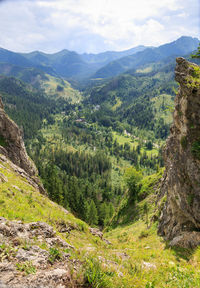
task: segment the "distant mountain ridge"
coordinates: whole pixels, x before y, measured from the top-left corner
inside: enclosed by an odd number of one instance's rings
[[[0,74],[9,75],[15,76],[11,73],[16,73],[17,69],[21,70],[21,68],[36,68],[54,76],[75,80],[79,80],[95,78],[109,78],[125,72],[128,70],[137,68],[146,64],[162,61],[168,57],[175,56],[183,56],[193,51],[198,47],[199,39],[186,36],[182,36],[182,37],[170,43],[162,45],[156,48],[152,47],[139,46],[123,51],[107,51],[102,53],[96,54],[87,53],[79,54],[76,52],[65,49],[54,54],[50,54],[38,51],[34,51],[30,53],[17,53],[1,48],[0,49]]]
[[[95,73],[93,78],[108,78],[116,76],[128,70],[137,68],[144,65],[161,61],[171,56],[177,57],[178,56],[183,56],[190,53],[196,49],[199,43],[198,39],[187,36],[183,36],[176,40],[167,44],[162,45],[156,48],[148,48],[138,53],[121,58],[119,60],[113,61],[108,64],[100,69]]]
[[[141,45],[138,46],[127,50],[121,51],[108,51],[101,53],[98,54],[88,53],[81,54],[82,59],[87,62],[90,63],[104,63],[104,65],[105,65],[111,61],[113,61],[122,57],[123,57],[134,54],[138,52],[142,51],[148,47]]]
[[[111,61],[118,59],[124,56],[131,55],[140,51],[142,51],[147,48],[144,46],[137,46],[139,47],[132,48],[128,50],[118,52],[114,51],[109,51],[97,54],[87,54],[89,53],[79,54],[76,52],[65,49],[56,53],[52,54],[47,54],[42,52],[36,51],[22,55],[27,59],[35,64],[40,65],[45,65],[52,67],[55,72],[60,76],[70,78],[70,77],[74,78],[86,78],[90,76],[103,66],[107,64]]]
[[[16,73],[18,67],[21,72],[21,67],[26,68],[30,68],[30,67],[39,69],[51,75],[70,79],[81,79],[88,78],[92,75],[99,69],[110,62],[125,56],[144,50],[147,47],[143,46],[138,46],[128,50],[116,52],[117,51],[109,51],[97,54],[79,54],[76,52],[65,49],[60,51],[56,53],[50,54],[39,51],[35,51],[28,53],[18,53],[14,52],[1,48],[0,49],[0,73],[8,76],[10,71],[10,75],[14,76],[12,72]]]

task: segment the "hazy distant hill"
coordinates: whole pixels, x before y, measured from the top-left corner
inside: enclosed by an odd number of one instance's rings
[[[111,61],[121,58],[121,57],[133,54],[143,50],[147,47],[144,46],[140,46],[127,50],[119,52],[112,51],[108,51],[103,53],[95,54],[89,54],[85,53],[83,54],[79,54],[73,51],[70,51],[65,49],[56,53],[52,54],[48,54],[41,52],[37,51],[22,55],[32,62],[37,65],[41,65],[48,66],[52,67],[56,73],[60,76],[67,78],[73,78],[80,79],[89,77],[99,69]]]
[[[17,53],[0,48],[0,73],[6,75],[11,75],[16,74],[22,70],[21,68],[28,68],[33,67],[41,70],[51,75],[56,76],[60,76],[65,78],[78,79],[82,79],[87,78],[94,74],[100,68],[112,61],[131,54],[136,53],[145,49],[145,46],[140,46],[127,50],[118,52],[114,51],[110,51],[102,53],[96,54],[86,54],[88,53],[81,54],[71,51],[65,49],[53,54],[49,54],[38,51],[34,51],[30,53]]]
[[[16,53],[0,48],[0,73],[8,76],[11,70],[11,74],[20,72],[22,67],[25,68],[35,68],[45,72],[53,76],[61,77],[73,80],[80,80],[92,78],[107,78],[115,76],[128,70],[137,68],[147,64],[162,61],[168,57],[183,56],[193,51],[197,48],[199,41],[197,38],[187,37],[183,36],[177,40],[168,44],[163,45],[157,48],[152,47],[148,48],[144,46],[138,46],[128,50],[118,52],[112,51],[96,54],[79,54],[73,51],[70,51],[65,49],[53,54],[49,54],[38,51],[30,52],[32,53]]]
[[[107,65],[98,70],[95,74],[93,78],[107,78],[115,76],[120,74],[126,71],[131,69],[135,69],[141,66],[149,63],[153,63],[161,61],[168,57],[172,56],[176,57],[177,56],[183,56],[195,50],[199,43],[199,39],[185,36],[182,36],[177,40],[167,44],[162,45],[157,48],[148,48],[143,51],[137,53],[133,55],[127,56],[111,62]]]
[[[32,63],[27,59],[18,53],[13,52],[2,48],[0,48],[0,62],[14,64],[14,65],[18,65],[24,67],[28,67],[32,66]]]
[[[85,62],[90,63],[98,63],[102,65],[103,64],[105,65],[110,62],[120,58],[123,57],[134,54],[138,52],[142,51],[148,47],[141,45],[124,51],[108,51],[101,53],[97,54],[85,53],[81,55],[82,58]]]

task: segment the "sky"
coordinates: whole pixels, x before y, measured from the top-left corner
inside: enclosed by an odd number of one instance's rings
[[[158,46],[175,40],[182,36],[190,36],[200,38],[200,0],[0,0],[0,47],[17,52],[28,52],[36,50],[42,51],[48,53],[53,53],[65,49],[71,50],[81,53],[97,53],[110,50],[119,51],[125,50],[139,45],[154,46]]]

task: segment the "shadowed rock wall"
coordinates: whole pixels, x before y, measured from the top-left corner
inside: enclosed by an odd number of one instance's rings
[[[164,155],[165,165],[166,169],[163,181],[161,185],[161,194],[168,197],[161,215],[159,224],[158,233],[163,236],[166,240],[170,240],[170,245],[175,246],[190,247],[194,247],[200,244],[200,71],[200,67],[193,63],[188,62],[183,58],[177,58],[177,63],[175,71],[175,79],[180,85],[178,93],[175,99],[175,109],[173,117],[173,124],[171,128],[171,132],[166,144]]]

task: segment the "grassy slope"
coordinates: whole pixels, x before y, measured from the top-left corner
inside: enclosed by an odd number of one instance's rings
[[[82,221],[76,218],[70,213],[66,213],[63,208],[49,200],[47,197],[39,193],[35,188],[28,184],[26,180],[14,172],[8,163],[2,162],[0,159],[0,171],[8,180],[8,182],[1,183],[0,190],[0,203],[2,208],[0,211],[0,216],[4,217],[10,220],[18,219],[24,221],[24,222],[41,221],[45,222],[51,225],[57,230],[60,221],[64,221],[68,225],[72,225],[80,234],[81,239],[84,235],[86,239],[90,239],[87,234],[88,234],[88,225]],[[73,245],[77,243],[73,241]]]
[[[144,177],[141,181],[141,188],[139,197],[147,197],[135,205],[124,198],[121,202],[121,206],[113,220],[115,228],[106,233],[105,237],[113,243],[113,250],[106,253],[110,253],[110,259],[116,259],[117,263],[123,266],[122,272],[124,275],[119,283],[115,283],[114,287],[128,287],[163,288],[167,287],[174,288],[180,287],[185,288],[196,288],[200,287],[200,271],[199,267],[200,261],[200,247],[194,251],[188,249],[172,248],[168,247],[166,242],[162,238],[157,235],[157,222],[153,222],[152,217],[159,216],[159,210],[155,204],[157,197],[155,192],[159,187],[159,182],[163,173],[163,169],[159,173],[149,176]],[[144,209],[146,204],[148,208],[148,214]],[[164,199],[158,204],[162,207]],[[115,256],[119,256],[121,252],[121,258]]]
[[[158,119],[162,117],[167,125],[172,123],[172,110],[174,106],[174,100],[173,100],[171,95],[166,94],[162,94],[158,96],[151,99],[151,100],[153,103],[154,108],[156,109],[155,118]]]
[[[70,101],[71,103],[79,102],[81,98],[81,95],[79,91],[72,88],[68,81],[67,81],[63,79],[54,77],[46,74],[47,78],[47,79],[40,81],[41,88],[42,88],[45,90],[46,94],[50,96],[51,97],[55,97],[55,96],[59,98],[60,97]],[[57,86],[61,87],[61,88],[60,92],[57,88]]]
[[[114,141],[116,138],[117,142],[121,145],[125,145],[123,144],[128,143],[132,149],[134,146],[135,150],[136,148],[138,145],[138,144],[142,145],[141,149],[141,153],[143,153],[145,150],[147,154],[149,156],[157,156],[158,154],[158,149],[155,147],[159,147],[158,146],[157,142],[155,146],[152,150],[149,150],[145,148],[145,144],[144,146],[146,140],[142,140],[138,137],[131,136],[125,135],[120,134],[114,131],[113,134]]]
[[[124,276],[120,280],[120,282],[116,283],[113,287],[128,287],[163,288],[167,287],[174,288],[182,287],[195,288],[200,287],[200,272],[199,268],[200,256],[200,249],[198,249],[193,253],[192,251],[180,249],[171,249],[167,247],[165,242],[157,234],[157,228],[154,224],[149,230],[143,219],[141,219],[132,224],[116,228],[105,235],[113,244],[113,250],[106,253],[110,253],[110,259],[114,258],[115,254],[120,252],[125,253],[124,257],[126,260],[122,261],[123,255],[122,254],[121,259],[117,258],[117,262],[123,266],[122,272]]]
[[[77,248],[72,256],[86,263],[85,270],[81,273],[91,274],[97,278],[97,282],[102,284],[99,286],[92,285],[91,287],[110,287],[125,288],[136,287],[140,288],[147,287],[156,287],[160,288],[165,287],[188,287],[195,288],[200,287],[199,269],[200,253],[200,248],[195,251],[183,250],[175,250],[168,248],[161,238],[156,235],[156,224],[154,224],[148,229],[145,223],[146,217],[142,209],[145,200],[152,204],[155,203],[153,194],[149,195],[147,199],[140,202],[139,216],[139,220],[116,228],[104,234],[112,243],[112,245],[108,245],[90,234],[88,225],[76,218],[70,213],[66,214],[61,207],[51,201],[46,197],[42,195],[32,187],[21,177],[16,175],[8,163],[0,161],[0,172],[7,177],[8,182],[1,183],[0,190],[0,215],[9,219],[19,219],[25,222],[36,221],[41,221],[46,222],[51,225],[58,231],[59,222],[63,222],[75,228],[68,237],[61,235],[65,240]],[[151,191],[152,187],[148,186],[146,181],[145,191]],[[99,267],[94,265],[94,259],[101,263]],[[153,212],[153,208],[151,208],[149,218]],[[150,265],[150,267],[145,267],[145,265]],[[106,285],[103,279],[106,279]]]

